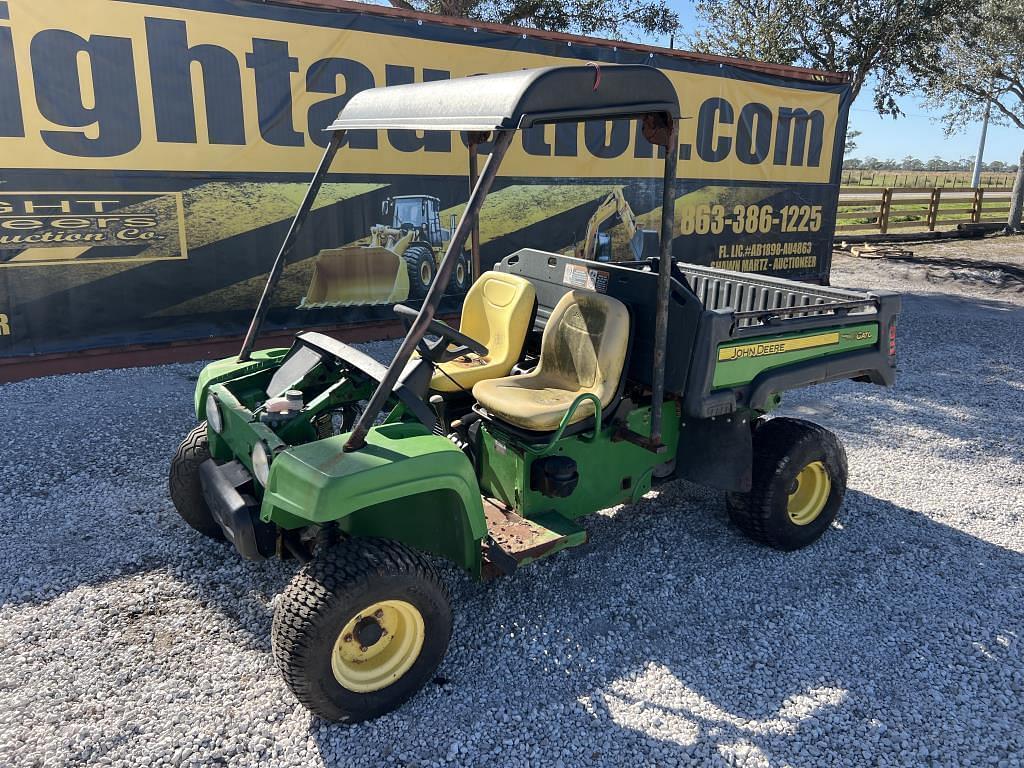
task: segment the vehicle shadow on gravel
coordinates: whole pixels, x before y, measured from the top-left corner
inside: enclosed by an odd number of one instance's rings
[[[637,505],[586,518],[592,542],[489,586],[454,580],[456,627],[450,652],[440,671],[444,686],[429,686],[400,711],[353,731],[311,718],[310,733],[328,766],[346,750],[380,744],[409,729],[419,734],[451,732],[454,721],[465,736],[455,764],[512,763],[537,751],[547,765],[560,755],[569,764],[664,764],[671,761],[729,762],[746,757],[766,765],[876,762],[909,750],[915,764],[931,753],[956,756],[962,736],[951,724],[960,723],[1011,753],[1019,741],[1020,704],[1011,688],[1013,670],[1020,670],[1024,556],[943,525],[912,510],[852,489],[838,523],[819,543],[802,552],[780,553],[749,542],[728,525],[718,495],[680,482]],[[453,759],[450,744],[440,743],[404,752],[418,761]],[[551,740],[548,723],[557,719],[562,740]],[[402,755],[401,738],[388,748]]]
[[[693,587],[675,596],[698,603],[715,589],[717,610],[674,611],[669,595],[650,596],[638,605],[638,613],[665,627],[665,616],[679,615],[672,647],[652,646],[608,677],[617,681],[598,688],[585,698],[595,718],[607,724],[639,720],[646,738],[660,726],[676,733],[667,750],[693,756],[756,756],[771,766],[807,762],[843,755],[864,761],[905,751],[915,762],[957,754],[961,739],[958,723],[985,734],[994,755],[1012,755],[1020,746],[1022,644],[1024,555],[981,540],[888,501],[851,490],[839,526],[809,552],[771,553],[741,540],[734,531],[699,528],[700,547],[731,549],[734,561],[726,567],[695,565]],[[635,678],[656,695],[656,703],[637,695],[637,687],[621,683]]]

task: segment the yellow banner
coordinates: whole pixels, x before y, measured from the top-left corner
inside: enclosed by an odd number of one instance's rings
[[[0,26],[0,70],[17,71],[17,78],[0,77],[0,100],[11,106],[0,113],[0,147],[6,168],[258,173],[312,171],[325,140],[320,130],[335,116],[347,96],[367,87],[563,63],[560,57],[275,20],[107,0],[11,0],[9,28]],[[679,174],[681,178],[828,183],[841,104],[838,93],[692,73],[665,70],[676,85],[682,109]],[[622,121],[523,133],[502,168],[503,175],[534,177],[658,177],[662,167],[632,122]],[[466,173],[466,152],[458,135],[382,131],[352,136],[331,170],[359,174],[453,175]]]

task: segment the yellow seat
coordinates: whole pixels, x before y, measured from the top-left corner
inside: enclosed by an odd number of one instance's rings
[[[626,307],[619,300],[600,294],[572,290],[564,295],[553,310],[543,333],[540,360],[535,370],[528,374],[481,381],[473,387],[473,396],[486,411],[504,421],[530,431],[551,431],[556,429],[573,401],[583,393],[592,393],[598,397],[604,409],[615,397],[623,370],[629,339],[629,316]],[[595,410],[592,401],[587,400],[576,409],[569,425],[593,416]]]
[[[469,290],[464,301],[460,325],[460,332],[487,346],[488,354],[485,358],[472,353],[439,365],[432,378],[430,385],[432,390],[443,392],[470,391],[476,383],[486,379],[507,376],[519,358],[532,316],[536,290],[528,280],[515,275],[489,271],[482,274]]]

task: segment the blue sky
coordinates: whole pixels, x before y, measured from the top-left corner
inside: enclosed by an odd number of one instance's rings
[[[863,133],[856,139],[857,147],[852,156],[862,158],[872,156],[883,159],[892,158],[899,160],[910,154],[924,160],[937,155],[947,159],[973,157],[977,152],[981,128],[980,123],[962,133],[947,138],[940,123],[934,121],[938,114],[928,111],[920,105],[920,97],[900,99],[900,105],[905,115],[897,119],[881,118],[871,107],[871,94],[863,90],[850,112],[850,130],[859,130]],[[1016,164],[1024,147],[1024,132],[1016,128],[989,125],[984,156],[986,162],[1001,160],[1010,164]]]
[[[850,129],[862,131],[852,156],[861,158],[873,156],[883,159],[891,158],[899,160],[908,155],[925,160],[937,155],[947,160],[974,156],[977,150],[980,133],[980,124],[963,133],[950,137],[946,136],[940,123],[933,121],[937,114],[928,112],[920,103],[922,98],[913,96],[899,101],[905,116],[898,119],[882,118],[871,108],[870,85],[862,91],[853,106],[850,116]],[[986,162],[999,160],[1016,165],[1024,148],[1024,132],[1016,128],[990,126],[984,156]],[[697,25],[692,0],[669,0],[669,4],[679,13],[683,32],[693,31]],[[668,39],[652,38],[644,42],[667,46]],[[684,43],[677,39],[676,47],[685,47]]]

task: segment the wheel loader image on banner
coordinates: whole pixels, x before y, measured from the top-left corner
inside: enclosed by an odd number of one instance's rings
[[[403,301],[424,299],[435,278],[439,264],[455,226],[455,215],[452,215],[449,229],[442,228],[440,221],[440,199],[426,195],[393,196],[382,202],[381,217],[391,217],[390,224],[379,224],[372,227],[367,241],[357,245],[322,250],[316,255],[310,287],[298,308],[303,309],[398,303]],[[465,253],[459,253],[446,293],[454,295],[465,294],[470,281],[469,259]]]
[[[573,253],[577,258],[603,262],[616,261],[610,232],[602,231],[601,227],[618,216],[625,229],[633,261],[641,261],[656,254],[658,246],[658,232],[651,230],[640,229],[636,216],[623,194],[621,187],[615,187],[599,204],[587,224],[584,239],[578,244]]]

